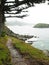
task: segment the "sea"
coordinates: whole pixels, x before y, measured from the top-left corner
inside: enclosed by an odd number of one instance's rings
[[[33,46],[38,49],[43,50],[49,50],[49,28],[34,28],[31,26],[8,26],[8,28],[10,28],[14,33],[22,35],[33,35],[38,37],[38,40],[36,42],[32,42],[34,43],[30,46]]]

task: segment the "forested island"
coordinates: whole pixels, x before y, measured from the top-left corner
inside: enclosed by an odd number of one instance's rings
[[[35,25],[34,28],[49,28],[49,24],[43,23],[39,23]]]

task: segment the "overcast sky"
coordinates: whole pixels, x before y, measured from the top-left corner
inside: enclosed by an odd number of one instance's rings
[[[36,4],[35,7],[32,7],[28,9],[28,13],[27,14],[30,15],[22,19],[19,19],[19,18],[13,18],[11,19],[10,17],[9,19],[6,19],[8,21],[6,23],[8,25],[8,23],[10,23],[11,22],[11,24],[13,24],[12,22],[15,22],[18,21],[17,24],[23,24],[24,25],[23,23],[37,24],[36,23],[49,23],[49,5],[47,4],[47,2],[43,4]],[[23,23],[21,23],[22,21]],[[11,21],[13,21],[11,22]]]

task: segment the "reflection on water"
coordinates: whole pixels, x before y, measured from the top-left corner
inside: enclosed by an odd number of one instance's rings
[[[34,46],[36,48],[43,50],[49,50],[49,40],[47,43],[45,39],[45,41],[40,40],[42,41],[39,40],[39,41],[33,43],[32,46]]]

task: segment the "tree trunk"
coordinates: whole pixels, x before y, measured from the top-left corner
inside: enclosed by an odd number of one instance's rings
[[[0,37],[4,29],[4,14],[1,8],[0,11]]]

